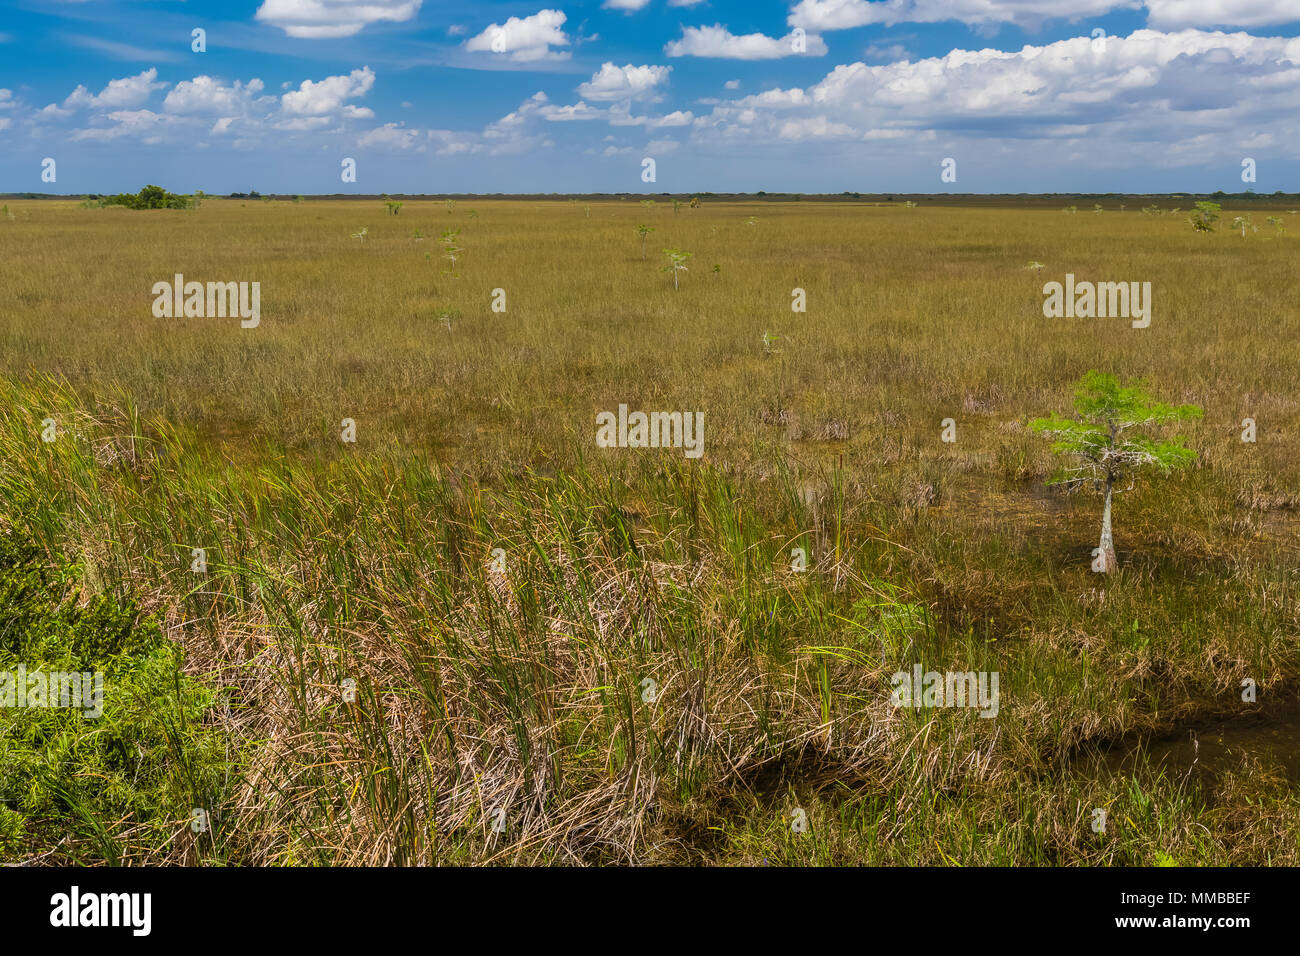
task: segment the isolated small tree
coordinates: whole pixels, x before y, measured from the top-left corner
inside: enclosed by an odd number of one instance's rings
[[[351,238],[357,239],[363,243],[368,233],[368,227],[363,227],[359,232],[351,234]]]
[[[675,198],[671,200],[674,214],[678,213],[680,209],[682,204],[678,199]]]
[[[1278,216],[1267,217],[1266,222],[1274,227],[1278,235],[1284,234],[1285,230],[1282,219]]]
[[[1183,439],[1158,440],[1130,433],[1133,429],[1202,417],[1202,409],[1194,405],[1174,406],[1155,401],[1137,386],[1122,387],[1114,376],[1093,370],[1083,376],[1076,388],[1074,405],[1078,421],[1055,415],[1030,421],[1029,429],[1055,437],[1052,451],[1079,459],[1080,465],[1057,474],[1049,483],[1076,486],[1091,482],[1096,490],[1104,492],[1104,508],[1095,569],[1109,573],[1116,565],[1112,529],[1112,500],[1116,484],[1144,467],[1153,466],[1164,472],[1187,466],[1194,458],[1194,452],[1183,444]]]
[[[444,244],[444,250],[443,257],[449,260],[449,273],[454,274],[454,269],[460,252],[463,251],[457,244],[458,234],[458,230],[448,229],[439,237],[439,241]]]
[[[1234,229],[1240,228],[1242,238],[1245,238],[1248,227],[1253,232],[1257,232],[1258,229],[1253,222],[1250,216],[1245,216],[1238,216],[1233,219],[1231,224]]]
[[[651,199],[640,200],[641,205],[649,210],[653,210],[655,206],[655,200]]]
[[[1199,232],[1214,232],[1214,224],[1219,218],[1221,210],[1221,205],[1214,202],[1205,201],[1195,203],[1195,209],[1187,221]]]
[[[671,271],[673,276],[674,284],[674,289],[678,290],[678,277],[680,272],[689,271],[685,263],[694,254],[674,249],[664,249],[663,252],[668,258],[669,262],[663,271]]]
[[[384,202],[390,214],[396,216],[403,204],[402,202],[398,201],[389,200]]]
[[[642,255],[643,261],[646,257],[646,240],[649,233],[654,231],[654,228],[643,224],[637,225],[637,231],[641,238],[642,248]]]

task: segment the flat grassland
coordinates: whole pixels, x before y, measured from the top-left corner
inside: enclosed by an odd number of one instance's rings
[[[1182,212],[1001,209],[850,203],[505,202],[406,202],[395,217],[380,202],[211,200],[190,211],[95,209],[58,201],[15,201],[0,225],[0,513],[1,671],[60,664],[108,673],[105,714],[97,723],[67,712],[0,711],[0,859],[268,864],[557,862],[987,864],[1300,863],[1296,680],[1300,673],[1300,217],[1252,205],[1258,231],[1195,233]],[[1141,477],[1116,503],[1117,574],[1093,574],[1101,501],[1047,484],[1060,463],[1027,421],[1070,409],[1074,383],[1091,368],[1142,384],[1163,401],[1201,405],[1204,419],[1178,427],[1198,456],[1188,471]],[[702,458],[680,449],[597,448],[595,415],[619,406],[704,414]],[[260,282],[261,325],[244,330],[237,318],[155,318],[151,287],[180,273],[187,281]],[[913,668],[999,673],[1000,710],[893,708],[890,676]],[[1153,320],[1044,318],[1044,282],[1150,281]],[[676,291],[662,249],[692,252]],[[460,251],[453,266],[439,237],[451,228]]]

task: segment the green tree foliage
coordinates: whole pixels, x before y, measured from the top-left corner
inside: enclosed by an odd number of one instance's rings
[[[1214,224],[1219,218],[1222,208],[1220,203],[1205,201],[1195,203],[1195,209],[1188,221],[1197,232],[1214,232]]]
[[[121,194],[103,197],[96,202],[100,207],[113,206],[123,206],[127,208],[139,210],[148,209],[180,209],[197,208],[202,197],[200,192],[199,198],[171,193],[159,186],[147,185],[137,194]]]
[[[1118,482],[1147,467],[1165,472],[1185,467],[1193,461],[1195,453],[1184,445],[1182,438],[1158,439],[1133,433],[1138,429],[1202,417],[1202,408],[1191,404],[1175,406],[1155,400],[1138,386],[1122,386],[1114,376],[1093,370],[1084,375],[1076,387],[1074,404],[1077,420],[1054,415],[1030,421],[1030,430],[1054,437],[1053,451],[1073,458],[1078,464],[1054,476],[1052,483],[1077,484],[1091,482],[1105,497],[1097,570],[1108,572],[1116,567],[1111,524],[1112,495]]]

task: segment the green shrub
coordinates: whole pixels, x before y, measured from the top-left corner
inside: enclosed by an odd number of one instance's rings
[[[101,672],[103,676],[103,715],[90,718],[77,708],[0,706],[0,862],[12,862],[53,851],[50,861],[121,863],[139,855],[166,856],[180,833],[189,836],[187,821],[192,807],[215,807],[224,770],[224,747],[203,719],[215,701],[212,691],[181,671],[182,650],[164,636],[157,621],[141,614],[136,606],[100,595],[86,596],[76,567],[66,562],[53,567],[28,541],[0,534],[0,671],[13,676],[21,664],[28,672]]]
[[[117,205],[132,209],[179,209],[198,208],[199,202],[195,197],[171,193],[156,185],[147,185],[136,195],[122,193],[114,196],[107,196],[94,200],[87,199],[83,204],[104,207]]]

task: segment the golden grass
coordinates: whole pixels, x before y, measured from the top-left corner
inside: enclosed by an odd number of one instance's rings
[[[1125,781],[1083,764],[1087,748],[1236,706],[1242,677],[1279,696],[1296,680],[1295,497],[1298,479],[1296,235],[1196,235],[1180,216],[847,204],[705,203],[701,208],[505,201],[407,202],[395,218],[379,202],[219,201],[185,212],[141,212],[16,201],[14,222],[0,222],[0,372],[11,382],[1,444],[13,496],[39,515],[6,519],[81,557],[100,585],[148,594],[190,653],[188,668],[224,690],[233,707],[213,717],[239,754],[237,782],[215,799],[232,822],[210,844],[168,856],[258,863],[631,862],[1144,863],[1163,853],[1195,863],[1297,860],[1295,786],[1242,765],[1207,792],[1153,768]],[[1100,511],[1095,497],[1047,490],[1052,455],[1024,422],[1068,407],[1073,382],[1090,367],[1145,382],[1160,399],[1204,406],[1204,420],[1181,429],[1200,458],[1190,473],[1143,481],[1116,505],[1121,574],[1102,582],[1088,570]],[[1002,672],[1002,715],[900,713],[888,707],[889,673],[916,660],[937,668]],[[596,449],[594,414],[619,407],[704,412],[705,457],[693,464],[678,451]],[[1119,319],[1044,319],[1041,286],[1070,272],[1082,279],[1152,282],[1155,306],[1150,329]],[[188,280],[261,282],[262,325],[245,331],[236,319],[154,319],[149,288],[179,272]],[[1087,829],[1090,806],[1126,805],[1131,828],[1106,845]],[[695,253],[678,292],[662,268],[664,246]],[[209,547],[215,573],[198,587],[185,566],[191,546]],[[36,438],[46,414],[67,428],[68,444],[47,448]],[[464,251],[453,276],[436,237],[452,226]],[[350,673],[363,687],[355,709],[339,707],[337,682]],[[496,545],[511,555],[506,582],[481,566]],[[788,813],[807,807],[814,835],[792,837]],[[795,544],[811,549],[807,575],[788,571]],[[639,697],[648,674],[664,689],[657,708]],[[493,834],[489,814],[510,806],[508,833]],[[1245,416],[1260,423],[1257,444],[1237,438]],[[339,442],[341,419],[356,420],[357,444]],[[807,314],[790,311],[793,288],[807,290]],[[940,442],[942,419],[956,419],[957,443]],[[1242,814],[1257,799],[1266,810],[1257,826]],[[642,261],[637,224],[654,226]]]

